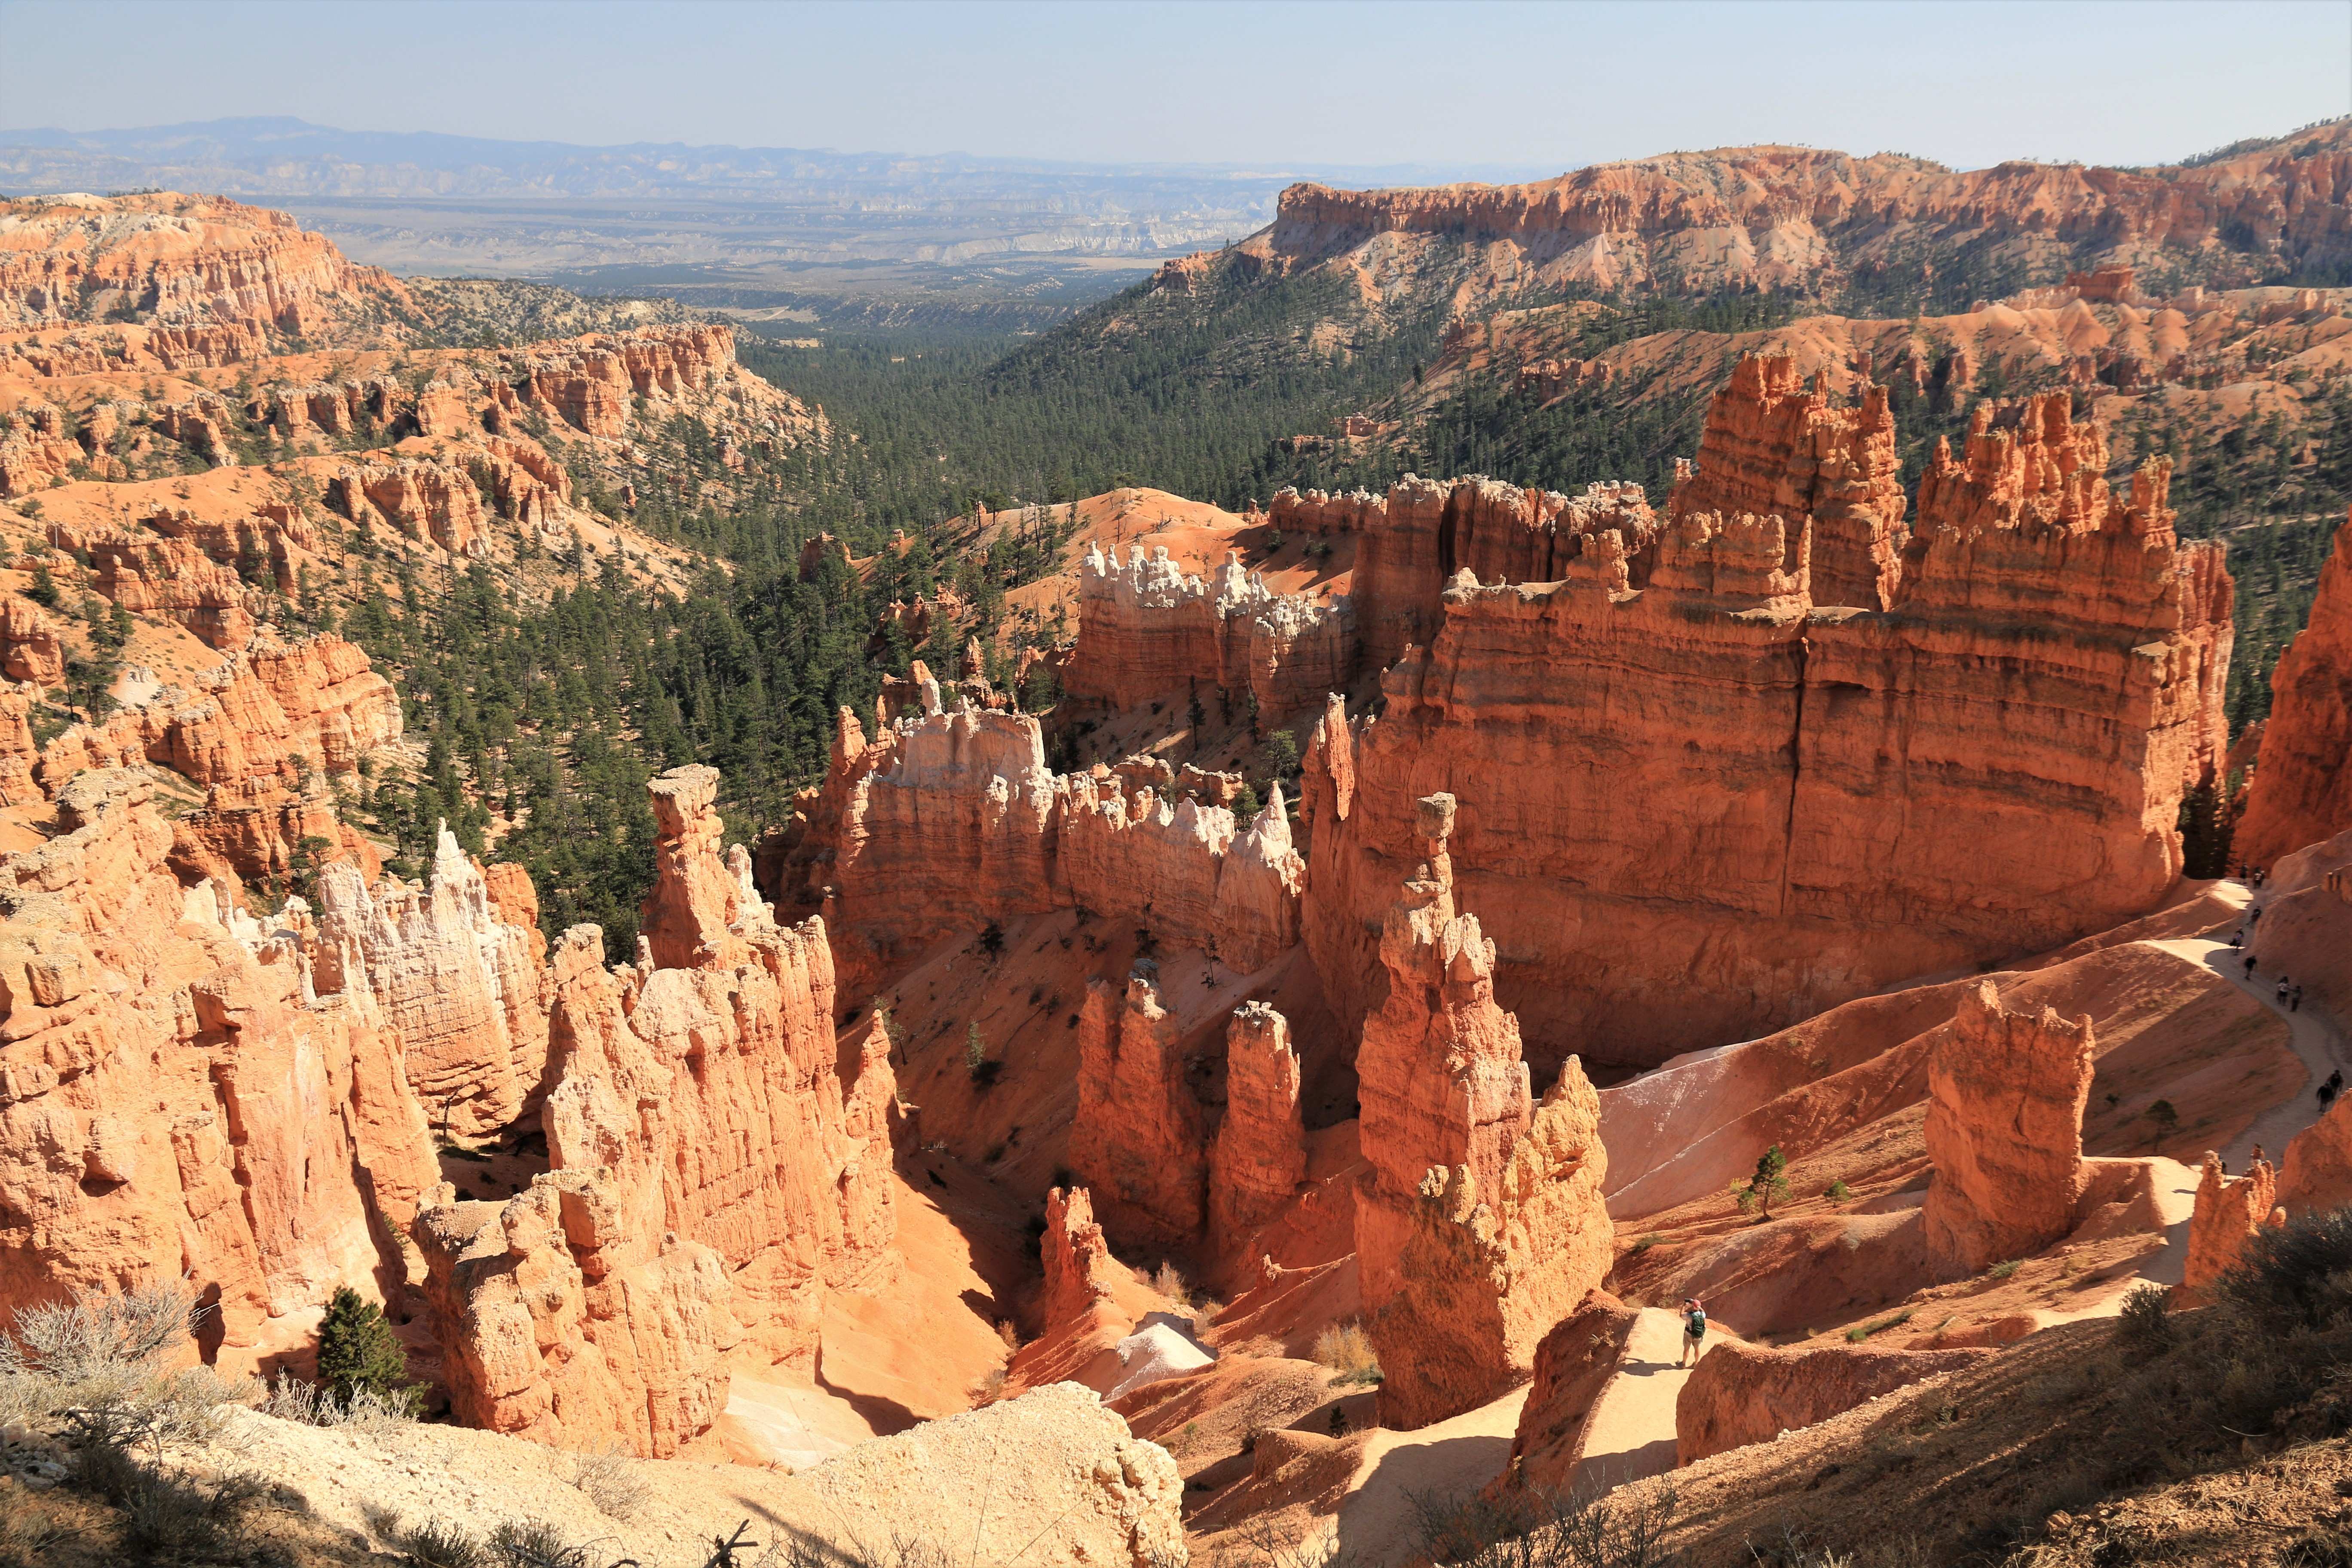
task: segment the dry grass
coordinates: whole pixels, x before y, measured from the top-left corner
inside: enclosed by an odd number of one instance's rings
[[[113,1445],[136,1441],[156,1445],[205,1440],[216,1434],[218,1406],[249,1399],[259,1391],[254,1380],[226,1381],[207,1366],[171,1369],[167,1364],[187,1342],[200,1316],[184,1284],[168,1279],[114,1294],[93,1289],[79,1289],[70,1300],[20,1310],[0,1342],[0,1419],[65,1422],[85,1441]]]
[[[1338,1383],[1376,1384],[1381,1381],[1382,1374],[1375,1351],[1359,1321],[1328,1326],[1318,1337],[1311,1352],[1311,1359],[1330,1372]]]
[[[1173,1262],[1162,1261],[1150,1280],[1150,1287],[1173,1308],[1180,1310],[1190,1310],[1193,1301],[1191,1284]]]
[[[421,1390],[404,1390],[391,1395],[356,1387],[347,1400],[339,1402],[331,1391],[289,1375],[281,1376],[257,1407],[264,1414],[305,1425],[327,1427],[347,1427],[372,1435],[415,1424]]]
[[[653,1489],[637,1469],[635,1458],[613,1449],[575,1456],[572,1482],[606,1516],[624,1522],[635,1517],[651,1498]]]

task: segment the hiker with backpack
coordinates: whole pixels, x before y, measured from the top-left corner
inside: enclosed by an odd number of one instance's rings
[[[1706,1316],[1702,1303],[1697,1298],[1688,1298],[1682,1302],[1684,1327],[1681,1355],[1677,1366],[1694,1365],[1703,1350],[1706,1326]]]

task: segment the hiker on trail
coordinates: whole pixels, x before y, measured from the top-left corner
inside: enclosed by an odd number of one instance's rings
[[[1706,1325],[1706,1314],[1701,1301],[1694,1297],[1684,1300],[1682,1306],[1684,1327],[1682,1352],[1677,1365],[1694,1365],[1703,1349]]]
[[[2293,986],[2289,1000],[2289,1012],[2299,1011],[2300,1003],[2303,998],[2304,987],[2300,983]]]
[[[2331,1081],[2321,1085],[2316,1093],[2319,1105],[2325,1110],[2331,1104],[2337,1092],[2337,1086]]]
[[[2257,927],[2263,910],[2258,904],[2251,909],[2248,915],[2247,925],[2249,930]]]
[[[2274,990],[2278,1005],[2284,1007],[2288,1002],[2292,987],[2289,978],[2283,974],[2277,983]]]
[[[2249,952],[2244,960],[2244,971],[2245,976],[2249,981],[2252,978],[2256,964],[2256,956]]]
[[[2331,1076],[2327,1081],[2329,1087],[2333,1089],[2341,1089],[2344,1082],[2344,1076],[2340,1068],[2332,1072]]]
[[[2239,949],[2242,947],[2246,932],[2243,927],[2233,932],[2229,944],[2233,949]]]
[[[2264,1158],[2264,1150],[2263,1145],[2258,1142],[2252,1145],[2249,1163],[2249,1171],[2255,1164],[2262,1163]]]

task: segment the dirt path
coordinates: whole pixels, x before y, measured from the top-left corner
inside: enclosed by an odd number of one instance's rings
[[[1674,1468],[1675,1461],[1675,1402],[1690,1371],[1675,1364],[1681,1352],[1682,1325],[1678,1312],[1644,1307],[1633,1331],[1616,1373],[1607,1382],[1588,1419],[1574,1487],[1580,1491],[1597,1492]]]
[[[1367,1568],[1407,1562],[1415,1555],[1423,1536],[1415,1500],[1438,1501],[1472,1496],[1503,1473],[1528,1389],[1525,1385],[1491,1403],[1437,1424],[1410,1431],[1377,1430],[1367,1445],[1350,1492],[1339,1509],[1332,1540],[1340,1559]]]
[[[2352,1047],[2323,1016],[2310,1010],[2289,1011],[2276,1001],[2275,987],[2280,975],[2257,962],[2251,980],[2244,966],[2245,950],[2230,948],[2226,941],[2189,938],[2155,942],[2150,944],[2213,970],[2278,1015],[2288,1025],[2291,1047],[2306,1069],[2306,1079],[2296,1093],[2258,1116],[2246,1131],[2221,1153],[2231,1172],[2244,1170],[2257,1143],[2274,1164],[2282,1161],[2289,1139],[2319,1119],[2322,1112],[2315,1092],[2319,1083],[2339,1068],[2352,1077]],[[2226,882],[2221,888],[2243,889]],[[2253,899],[2256,907],[2265,900]]]

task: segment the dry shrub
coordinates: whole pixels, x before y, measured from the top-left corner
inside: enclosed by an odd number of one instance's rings
[[[1676,1499],[1671,1489],[1643,1489],[1604,1495],[1535,1491],[1488,1498],[1474,1495],[1449,1498],[1407,1493],[1420,1539],[1416,1559],[1464,1568],[1668,1568],[1681,1559],[1665,1542],[1675,1517]],[[1819,1568],[1833,1568],[1836,1560],[1816,1560]]]
[[[436,1521],[389,1532],[391,1541],[419,1568],[486,1568],[489,1561],[480,1542],[455,1525]]]
[[[171,1369],[166,1365],[210,1309],[196,1309],[185,1284],[173,1280],[144,1284],[117,1294],[92,1288],[79,1289],[69,1300],[18,1310],[9,1333],[0,1334],[0,1419],[66,1420],[82,1441],[101,1444],[203,1441],[217,1434],[219,1405],[251,1397],[257,1386],[250,1380],[226,1381],[207,1366]]]
[[[1151,1288],[1173,1308],[1182,1310],[1190,1308],[1192,1300],[1190,1283],[1173,1262],[1162,1261],[1150,1279]]]
[[[2134,1288],[2124,1297],[2115,1328],[2116,1342],[2133,1361],[2141,1363],[2163,1352],[2174,1342],[2173,1325],[2168,1314],[2170,1292],[2161,1285],[2143,1284]]]
[[[263,1414],[300,1424],[326,1427],[348,1427],[362,1433],[376,1434],[415,1424],[422,1389],[404,1388],[386,1393],[365,1387],[355,1387],[347,1400],[338,1400],[332,1390],[285,1374],[275,1383],[258,1407]]]
[[[1383,1376],[1374,1350],[1360,1321],[1352,1321],[1328,1326],[1318,1334],[1311,1352],[1311,1359],[1329,1371],[1338,1382],[1344,1384],[1379,1384]]]
[[[635,1517],[651,1499],[652,1488],[637,1470],[633,1457],[611,1449],[575,1457],[572,1481],[604,1515],[625,1521]]]

